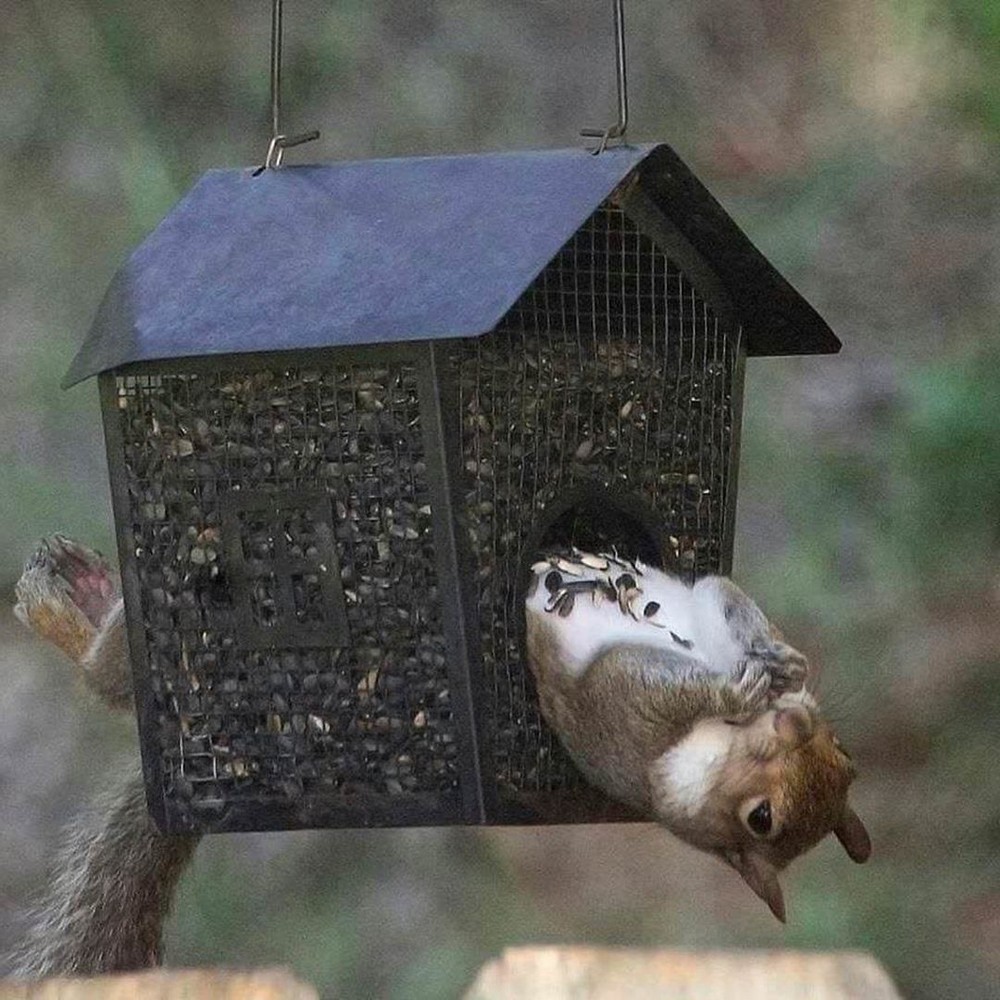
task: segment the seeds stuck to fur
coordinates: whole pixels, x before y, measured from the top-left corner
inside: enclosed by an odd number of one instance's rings
[[[660,604],[654,601],[650,601],[646,605],[643,611],[643,616],[648,619],[654,616],[660,610]]]
[[[609,566],[608,561],[598,556],[588,553],[580,553],[580,560],[582,564],[590,568],[603,572],[608,570]]]
[[[601,582],[596,580],[579,580],[566,583],[558,587],[546,608],[547,611],[556,611],[563,617],[567,617],[573,609],[577,595],[588,593],[598,595],[602,586]]]
[[[552,595],[561,588],[563,581],[562,576],[558,571],[554,570],[549,572],[545,579],[545,585],[548,592]]]
[[[631,605],[641,596],[642,592],[636,585],[634,577],[629,574],[624,574],[618,578],[616,583],[617,601],[622,614],[630,614],[634,619],[639,620]]]
[[[572,611],[575,603],[575,594],[566,588],[562,588],[553,596],[546,608],[547,612],[557,612],[560,617],[568,617]]]
[[[625,610],[636,622],[641,620],[636,610],[636,607],[643,592],[636,587],[624,592],[623,602]]]
[[[672,631],[670,633],[673,640],[686,649],[691,649],[693,646],[693,641],[682,638]]]

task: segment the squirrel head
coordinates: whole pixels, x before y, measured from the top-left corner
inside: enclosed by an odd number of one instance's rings
[[[809,695],[801,693],[779,697],[766,711],[744,718],[711,718],[696,722],[689,734],[652,762],[648,776],[656,818],[688,843],[715,854],[733,867],[782,922],[786,919],[778,872],[833,831],[853,861],[866,862],[872,848],[865,826],[846,800],[855,769],[829,724],[821,718]]]

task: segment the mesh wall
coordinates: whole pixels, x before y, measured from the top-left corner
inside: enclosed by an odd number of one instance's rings
[[[138,575],[149,691],[140,691],[146,755],[158,759],[166,815],[169,829],[203,828],[229,813],[228,828],[269,826],[268,806],[281,806],[281,825],[336,825],[338,804],[363,811],[373,803],[425,802],[440,821],[458,808],[458,751],[450,705],[416,378],[412,367],[400,365],[118,377],[116,419],[123,439],[129,518],[120,528]]]
[[[465,510],[478,560],[478,593],[489,744],[500,792],[547,792],[578,788],[583,781],[542,720],[521,651],[523,579],[529,539],[583,486],[610,491],[604,501],[571,507],[550,523],[541,544],[575,543],[587,549],[617,545],[624,556],[641,555],[690,577],[721,570],[726,562],[728,512],[736,497],[729,480],[733,442],[733,400],[740,348],[738,328],[722,321],[684,274],[616,207],[604,206],[589,219],[527,291],[494,334],[461,343],[452,359],[459,382],[466,472]],[[663,526],[664,550],[651,555],[648,531],[613,503],[618,492],[639,499]]]

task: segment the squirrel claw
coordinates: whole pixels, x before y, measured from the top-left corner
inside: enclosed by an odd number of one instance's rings
[[[751,659],[741,662],[731,678],[732,685],[749,706],[763,705],[767,700],[772,688],[772,676],[766,664],[760,659]]]

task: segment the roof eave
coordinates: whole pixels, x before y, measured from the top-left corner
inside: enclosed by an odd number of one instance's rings
[[[748,356],[827,354],[839,352],[841,344],[831,328],[797,290],[782,276],[739,227],[715,198],[669,146],[659,145],[638,169],[641,186],[655,200],[671,221],[707,261],[728,290],[745,333]]]

